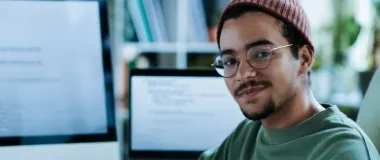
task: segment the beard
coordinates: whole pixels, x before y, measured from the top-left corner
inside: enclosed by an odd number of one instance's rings
[[[267,118],[269,116],[273,113],[275,112],[276,106],[273,100],[271,100],[263,107],[265,108],[261,111],[256,113],[249,113],[245,111],[242,109],[241,109],[243,114],[247,119],[255,121]],[[242,108],[241,106],[240,108]]]
[[[271,99],[264,105],[264,109],[258,112],[250,112],[244,111],[242,108],[244,107],[240,107],[241,110],[243,114],[247,119],[255,121],[264,119],[268,117],[274,113],[279,107],[286,107],[286,105],[291,105],[292,100],[296,95],[296,89],[294,85],[294,81],[292,81],[289,85],[287,89],[281,94],[283,98],[278,100],[277,103],[272,99]],[[250,104],[254,104],[254,102],[248,102],[248,106]]]

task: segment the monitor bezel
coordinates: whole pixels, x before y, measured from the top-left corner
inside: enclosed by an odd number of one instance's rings
[[[111,93],[113,94],[106,94],[105,96],[106,102],[107,132],[100,134],[80,134],[58,135],[27,136],[4,137],[0,137],[0,146],[14,146],[37,145],[60,144],[87,143],[98,142],[110,142],[117,141],[116,130],[115,107],[115,103],[113,83],[113,78],[111,56],[110,36],[108,16],[108,4],[107,0],[20,0],[23,1],[45,1],[58,2],[63,1],[88,2],[98,2],[99,10],[99,17],[100,23],[99,25],[101,33],[102,56],[104,79],[104,84],[105,92]],[[8,1],[15,1],[13,0],[5,0]]]
[[[162,159],[195,159],[199,157],[205,150],[190,151],[172,150],[133,150],[133,144],[131,143],[132,137],[132,118],[133,108],[131,105],[132,101],[131,100],[131,87],[129,87],[129,93],[128,98],[129,114],[128,131],[127,136],[128,146],[129,158],[150,158],[157,159],[155,158]],[[140,69],[136,68],[130,70],[128,82],[129,86],[132,86],[132,77],[137,76],[169,76],[174,77],[172,76],[185,77],[219,77],[224,80],[214,69],[170,69]]]

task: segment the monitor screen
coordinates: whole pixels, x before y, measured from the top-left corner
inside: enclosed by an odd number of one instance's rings
[[[245,117],[243,115],[238,105],[229,92],[222,77],[206,75],[199,76],[195,71],[193,75],[182,75],[180,70],[177,75],[132,75],[131,80],[131,88],[130,92],[131,96],[130,103],[131,108],[130,145],[132,151],[150,151],[163,152],[167,151],[190,152],[201,152],[220,145],[225,138],[230,134]]]
[[[109,49],[107,44],[108,34],[104,19],[103,5],[98,0],[86,1],[19,1],[1,0],[0,5],[0,17],[1,21],[0,30],[0,102],[0,146],[68,143],[114,141],[116,140],[114,117],[113,93],[110,66]]]

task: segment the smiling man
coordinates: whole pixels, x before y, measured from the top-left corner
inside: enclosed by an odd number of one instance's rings
[[[224,141],[219,147],[208,150],[201,155],[200,160],[216,159],[245,160],[269,160],[273,159],[310,160],[341,159],[356,160],[379,159],[379,156],[372,142],[356,123],[345,116],[336,106],[317,102],[311,91],[310,71],[314,60],[314,51],[308,19],[297,0],[232,0],[225,9],[221,17],[218,29],[217,39],[221,54],[216,59],[213,65],[219,74],[224,77],[227,87],[239,105],[246,118]]]

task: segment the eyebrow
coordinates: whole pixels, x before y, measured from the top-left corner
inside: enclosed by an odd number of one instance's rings
[[[261,40],[257,41],[246,44],[244,48],[246,51],[253,47],[264,45],[273,45],[274,43],[268,40]]]
[[[256,41],[245,44],[244,48],[246,51],[253,47],[264,45],[273,45],[274,43],[268,40],[260,40]],[[226,50],[222,50],[220,53],[221,57],[222,56],[226,54],[230,54],[230,55],[236,52],[232,49],[224,49]]]

